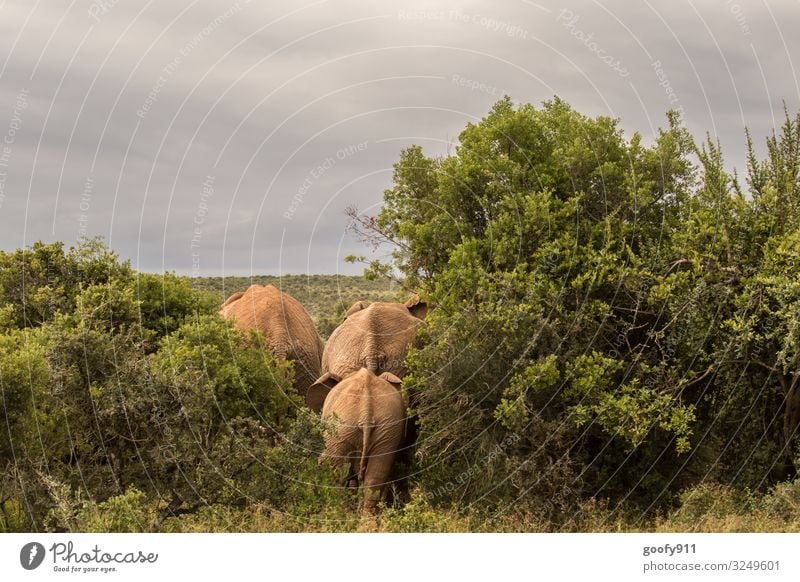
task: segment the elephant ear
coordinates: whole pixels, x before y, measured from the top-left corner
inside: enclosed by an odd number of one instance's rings
[[[325,400],[328,394],[340,381],[340,377],[331,373],[326,373],[317,379],[313,385],[308,389],[306,396],[306,403],[308,407],[318,413],[322,410]]]
[[[380,379],[381,378],[385,380],[391,384],[399,391],[401,387],[401,379],[395,375],[390,372],[385,372],[380,375]]]
[[[372,303],[369,301],[360,300],[355,303],[349,308],[344,317],[344,320],[351,315],[368,307]]]
[[[419,295],[415,293],[412,297],[407,300],[404,305],[414,317],[423,320],[426,318],[428,311],[428,306],[426,302],[422,301]]]

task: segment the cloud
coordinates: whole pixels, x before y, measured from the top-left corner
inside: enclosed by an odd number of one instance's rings
[[[243,0],[152,2],[78,1],[71,8],[50,0],[34,5],[20,0],[5,2],[0,9],[0,54],[7,56],[0,81],[0,136],[14,117],[14,99],[23,88],[31,94],[13,145],[0,208],[0,245],[9,250],[40,239],[73,242],[80,233],[105,235],[115,249],[143,270],[189,273],[199,264],[202,274],[292,273],[360,272],[342,261],[345,254],[365,251],[346,231],[345,207],[353,205],[376,212],[401,148],[418,142],[432,155],[444,155],[466,123],[480,118],[505,92],[519,102],[538,102],[558,94],[584,113],[618,116],[627,134],[638,131],[651,140],[668,107],[680,107],[690,130],[698,137],[709,131],[722,142],[729,163],[743,167],[743,123],[760,139],[780,121],[783,100],[794,110],[800,106],[796,66],[798,13],[790,3],[681,0],[671,3],[576,0],[568,6],[558,3],[465,1],[404,3],[402,8],[366,0],[256,3]],[[213,196],[205,196],[202,186],[212,176]],[[207,205],[201,225],[196,224],[200,204]],[[337,158],[359,143],[367,146]]]

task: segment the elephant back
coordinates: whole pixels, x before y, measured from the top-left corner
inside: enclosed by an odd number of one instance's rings
[[[235,294],[224,303],[220,311],[222,316],[233,320],[235,328],[244,331],[254,329],[260,331],[264,338],[267,349],[277,356],[294,362],[295,372],[295,386],[300,394],[304,395],[307,389],[319,375],[321,363],[321,345],[312,318],[300,302],[288,294],[281,291],[272,285],[253,285],[244,292]]]
[[[424,322],[413,315],[405,305],[400,303],[372,303],[360,308],[358,302],[350,311],[342,324],[335,329],[325,346],[322,363],[323,372],[331,372],[343,378],[363,368],[376,373],[389,372],[401,377],[406,373],[405,362],[408,349],[418,329]]]
[[[395,424],[405,418],[405,405],[400,391],[390,383],[367,369],[363,368],[350,375],[335,386],[326,397],[322,412],[322,418],[331,419],[334,415],[342,425],[354,427],[373,426],[387,424]]]

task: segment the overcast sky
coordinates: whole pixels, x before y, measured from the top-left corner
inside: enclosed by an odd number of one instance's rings
[[[480,119],[505,92],[517,102],[538,103],[557,94],[585,114],[618,116],[628,136],[635,130],[651,140],[669,107],[682,109],[687,126],[699,138],[707,131],[720,139],[730,165],[742,166],[745,124],[760,141],[781,121],[783,102],[796,112],[800,90],[794,60],[800,56],[800,1],[682,0],[531,2],[526,0],[394,2],[340,0],[286,1],[0,0],[0,249],[16,249],[40,239],[74,243],[81,234],[101,235],[139,270],[204,274],[359,273],[361,268],[343,263],[344,255],[365,250],[346,231],[345,208],[353,204],[366,213],[376,213],[401,148],[417,142],[431,155],[445,155],[467,122]]]

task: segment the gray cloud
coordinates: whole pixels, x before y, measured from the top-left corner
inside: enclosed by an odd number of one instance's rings
[[[401,148],[420,142],[430,155],[444,155],[466,123],[480,118],[504,92],[519,102],[538,102],[558,94],[584,113],[618,116],[627,134],[638,131],[651,140],[669,107],[681,107],[689,129],[698,137],[709,131],[722,142],[729,164],[743,167],[744,123],[759,140],[780,123],[784,100],[792,111],[800,107],[796,66],[798,13],[794,3],[772,1],[758,4],[723,0],[680,0],[669,3],[577,0],[573,3],[460,1],[398,3],[358,1],[276,2],[80,0],[70,7],[50,0],[37,4],[10,0],[0,6],[0,137],[15,123],[16,129],[0,202],[0,246],[10,250],[40,239],[74,242],[80,233],[103,235],[126,258],[143,270],[211,274],[359,272],[360,268],[344,264],[343,255],[366,250],[345,231],[347,205],[376,211]],[[28,90],[27,107],[14,113],[21,90]]]

